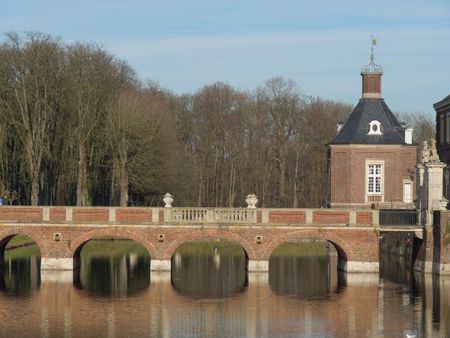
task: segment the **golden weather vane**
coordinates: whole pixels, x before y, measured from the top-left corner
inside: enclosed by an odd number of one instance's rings
[[[378,41],[376,37],[373,35],[371,35],[371,42],[372,46],[373,46],[377,45]]]

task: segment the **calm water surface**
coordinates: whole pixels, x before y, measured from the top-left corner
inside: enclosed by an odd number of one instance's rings
[[[270,261],[270,274],[245,274],[246,259],[242,249],[228,244],[218,243],[189,244],[179,249],[172,260],[172,273],[149,273],[150,258],[142,248],[127,241],[92,241],[83,249],[80,269],[75,272],[52,273],[39,270],[40,257],[33,253],[7,252],[0,274],[0,337],[257,337],[407,337],[450,337],[450,279],[416,275],[387,258],[380,278],[377,274],[337,274],[335,268],[335,255],[324,256],[322,251],[315,254],[291,254],[290,249],[273,256]]]

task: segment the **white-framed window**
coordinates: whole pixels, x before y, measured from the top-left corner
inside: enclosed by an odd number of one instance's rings
[[[406,203],[412,203],[413,201],[413,194],[412,183],[411,179],[404,179],[403,182],[403,202]]]
[[[366,162],[366,184],[365,182],[366,190],[366,202],[383,202],[384,190],[384,161],[368,160]]]

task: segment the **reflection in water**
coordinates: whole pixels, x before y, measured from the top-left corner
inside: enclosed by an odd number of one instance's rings
[[[175,289],[181,293],[194,297],[215,298],[227,297],[244,290],[247,284],[246,263],[246,258],[244,250],[238,245],[230,242],[220,241],[222,242],[191,242],[183,244],[175,253],[172,260],[172,284]]]
[[[37,290],[40,285],[40,253],[38,248],[28,236],[14,236],[5,247],[4,261],[0,263],[0,290],[5,291],[8,295],[21,296],[28,296]]]
[[[345,274],[337,271],[337,262],[338,258],[337,253],[333,246],[323,241],[311,241],[299,243],[285,243],[277,248],[270,257],[269,264],[269,285],[274,292],[281,294],[294,295],[304,297],[312,297],[325,296],[331,293],[338,293],[345,283]]]
[[[298,258],[289,263],[276,257],[269,267],[285,277],[271,276],[285,293],[303,296],[280,296],[279,291],[273,292],[274,286],[269,284],[269,273],[249,274],[247,287],[245,275],[245,254],[239,246],[240,256],[234,254],[234,249],[226,250],[215,243],[184,248],[185,253],[173,256],[174,273],[152,273],[150,288],[148,254],[129,241],[95,241],[86,246],[81,258],[83,263],[78,279],[81,291],[73,286],[71,273],[57,271],[42,271],[42,281],[39,287],[38,258],[28,264],[16,264],[7,258],[3,267],[2,288],[0,295],[0,337],[70,337],[74,338],[131,337],[313,337],[337,338],[358,337],[406,337],[406,333],[420,337],[450,337],[450,278],[427,275],[416,275],[407,270],[403,276],[399,271],[401,266],[387,260],[383,265],[383,277],[379,278],[378,274],[346,274],[346,288],[335,287],[331,266],[335,265],[303,254],[304,259],[301,264]],[[234,297],[212,296],[205,300],[197,288],[190,286],[194,296],[175,287],[184,278],[190,278],[204,286]],[[293,280],[291,272],[295,272],[301,281],[320,284],[320,287],[301,287]],[[32,292],[17,293],[17,283],[27,284]],[[338,290],[339,297],[322,297],[319,292],[326,289],[328,293]],[[328,285],[322,281],[328,267],[331,278]],[[289,280],[291,288],[283,285],[283,280]],[[10,284],[9,290],[5,288],[5,280]],[[244,257],[243,263],[235,257]],[[116,295],[124,296],[118,302]],[[207,295],[212,295],[211,291],[203,291]],[[292,255],[287,249],[286,256]],[[235,293],[229,290],[243,291]]]
[[[80,267],[74,271],[74,283],[77,287],[87,291],[93,295],[102,296],[124,297],[133,295],[149,287],[150,283],[150,257],[144,248],[135,242],[127,240],[92,240],[85,245],[82,250],[80,256]]]
[[[39,288],[40,282],[40,258],[35,256],[19,258],[5,258],[5,262],[2,269],[0,267],[0,290],[4,290],[8,294],[19,296],[27,296]]]

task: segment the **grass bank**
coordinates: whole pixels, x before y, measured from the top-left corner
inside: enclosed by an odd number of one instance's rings
[[[143,246],[132,240],[124,239],[114,239],[106,238],[104,239],[98,239],[92,240],[86,243],[82,250],[81,254],[86,255],[98,257],[107,256],[121,256],[130,252],[134,252],[140,255],[149,256],[148,252]]]
[[[327,252],[326,243],[324,242],[307,242],[295,243],[287,242],[282,244],[275,249],[272,254],[274,256],[326,256]]]

